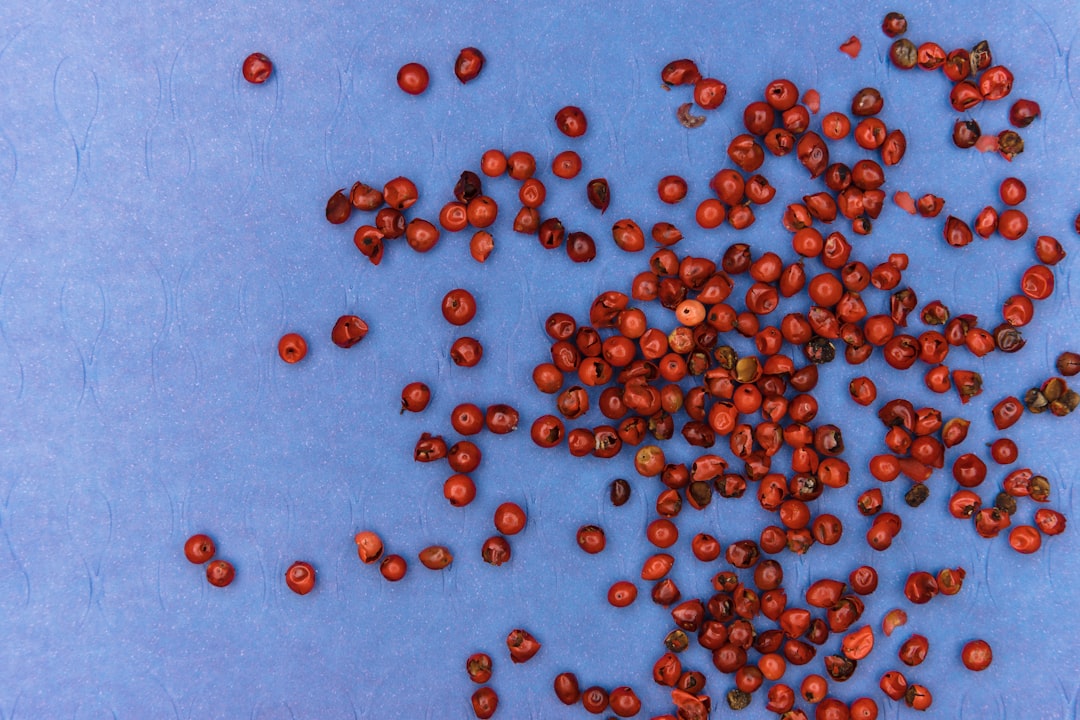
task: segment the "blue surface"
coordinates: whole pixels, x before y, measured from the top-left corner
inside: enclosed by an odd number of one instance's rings
[[[873,84],[886,96],[885,122],[906,132],[910,151],[884,188],[942,195],[948,212],[971,220],[1010,173],[1026,181],[1031,232],[1023,241],[980,240],[960,251],[943,246],[939,220],[910,217],[888,203],[871,236],[854,239],[855,255],[872,266],[899,247],[913,257],[907,281],[923,302],[938,298],[995,326],[1002,300],[1015,291],[1036,234],[1056,235],[1071,255],[1055,269],[1058,291],[1038,308],[1021,354],[977,359],[956,349],[949,363],[983,372],[985,392],[968,405],[926,391],[919,369],[889,373],[878,356],[857,369],[838,361],[822,369],[820,421],[843,425],[854,482],[814,503],[847,523],[839,546],[781,557],[793,606],[809,582],[873,562],[882,577],[863,618],[876,626],[891,607],[907,608],[910,623],[878,646],[836,695],[876,697],[885,719],[916,714],[883,698],[876,684],[911,631],[931,638],[930,657],[906,676],[931,688],[937,718],[1074,718],[1078,701],[1076,528],[1026,557],[948,517],[943,504],[955,487],[946,469],[930,480],[931,499],[917,511],[902,505],[903,481],[882,488],[905,529],[883,555],[867,548],[853,499],[874,481],[861,469],[883,446],[875,412],[847,400],[847,382],[862,373],[878,379],[879,400],[902,395],[973,421],[964,450],[988,457],[991,405],[1048,377],[1060,350],[1079,349],[1080,323],[1070,285],[1079,252],[1071,222],[1079,209],[1077,9],[1067,3],[908,4],[909,38],[967,47],[984,38],[1016,77],[1014,96],[973,111],[985,131],[1004,129],[1012,98],[1037,99],[1044,115],[1023,134],[1027,151],[1014,162],[952,147],[948,86],[941,76],[891,67],[879,9],[850,1],[830,9],[776,2],[719,4],[445,3],[342,4],[136,3],[13,2],[0,6],[0,499],[0,718],[470,718],[465,657],[482,649],[494,657],[500,717],[588,717],[555,701],[550,681],[567,669],[588,685],[632,685],[644,702],[641,718],[671,711],[667,696],[649,677],[671,619],[647,595],[623,611],[606,606],[606,587],[639,574],[658,481],[636,478],[629,451],[608,462],[534,447],[527,426],[554,405],[530,383],[531,368],[548,357],[542,321],[557,309],[584,319],[597,292],[628,289],[650,253],[624,254],[609,241],[613,220],[672,221],[688,235],[676,251],[713,258],[739,240],[794,260],[779,214],[811,187],[794,158],[767,159],[762,171],[780,191],[747,232],[697,230],[692,215],[741,123],[741,108],[778,76],[821,91],[822,112],[847,108],[854,90]],[[368,264],[351,243],[351,228],[327,225],[322,206],[336,188],[407,175],[421,188],[413,215],[435,219],[459,175],[489,147],[533,152],[549,192],[543,213],[597,238],[598,259],[582,266],[511,231],[517,184],[506,177],[484,183],[501,208],[494,253],[484,266],[468,257],[466,233],[448,235],[426,256],[393,242],[379,268]],[[448,412],[463,401],[514,404],[524,427],[511,436],[479,435],[478,499],[466,509],[451,509],[441,497],[446,464],[414,464],[412,446],[423,431],[453,436]],[[1053,482],[1052,506],[1075,518],[1077,417],[1026,416],[1010,433],[1020,443],[1021,461]],[[708,597],[714,568],[687,559],[689,538],[706,529],[726,543],[756,535],[768,518],[750,496],[682,512],[675,576],[685,597]],[[690,132],[673,117],[688,89],[661,90],[659,68],[683,56],[729,85],[727,102]],[[442,294],[458,285],[474,291],[481,310],[464,332],[484,341],[485,359],[473,370],[454,367],[446,352],[458,333],[438,314]],[[495,507],[510,499],[530,514],[508,566],[490,568],[478,556]],[[960,565],[969,573],[962,593],[915,608],[900,593],[909,571]],[[213,589],[180,552],[186,536],[207,531],[238,571],[232,587]],[[367,527],[411,562],[409,576],[393,586],[357,561],[352,534]],[[347,352],[329,343],[333,321],[357,313],[371,325],[370,336]],[[407,97],[394,86],[395,70],[408,60],[426,63],[433,80],[424,96]],[[512,666],[503,640],[514,627],[528,628],[544,645],[534,661]],[[423,415],[398,415],[400,387],[417,378],[433,386],[434,401]],[[489,61],[479,80],[462,87],[451,74],[457,50],[479,46]],[[962,670],[958,648],[975,636],[992,642],[995,664],[979,675]],[[286,589],[283,572],[297,558],[317,566],[318,588],[304,598]],[[567,103],[582,106],[591,124],[581,140],[561,137],[551,119]],[[720,717],[730,683],[695,646],[683,662],[706,673]],[[253,50],[269,54],[277,69],[264,87],[243,82],[239,64]],[[276,339],[289,330],[309,338],[309,358],[289,367],[276,358]],[[655,181],[671,172],[687,178],[691,194],[681,206],[660,206]],[[573,182],[552,178],[549,158],[567,147],[581,152],[586,168]],[[613,205],[603,217],[584,203],[584,182],[600,175],[612,181]],[[458,557],[442,574],[422,569],[415,553],[432,542],[448,544]],[[574,531],[587,522],[606,528],[608,549],[588,557],[575,548]],[[606,485],[618,475],[632,479],[635,496],[621,509],[607,503]],[[865,155],[849,140],[833,146],[833,158],[850,162]],[[856,61],[836,50],[853,33],[864,42]],[[677,462],[698,455],[679,440],[665,446]],[[762,694],[741,717],[767,717]],[[867,292],[872,313],[885,311],[887,296]],[[1006,471],[991,465],[984,501]],[[1033,502],[1022,502],[1018,522],[1030,522]],[[649,316],[662,328],[674,326],[657,308]]]

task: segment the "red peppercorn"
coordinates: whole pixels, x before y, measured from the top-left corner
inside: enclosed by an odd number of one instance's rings
[[[641,708],[641,702],[632,689],[626,686],[621,686],[613,689],[609,694],[609,708],[619,717],[624,718],[631,717],[638,714]]]
[[[404,578],[407,571],[407,563],[400,555],[392,554],[384,557],[380,564],[380,572],[387,581],[396,582]]]
[[[464,84],[478,77],[484,66],[485,62],[485,57],[481,51],[474,47],[466,47],[460,51],[454,65],[454,72],[459,81]]]
[[[481,684],[488,682],[492,675],[492,660],[490,656],[485,653],[475,653],[470,655],[466,662],[466,670],[470,678],[474,683]]]
[[[670,204],[676,204],[682,200],[687,195],[687,185],[685,180],[678,176],[673,175],[669,175],[664,177],[659,181],[657,191],[660,199],[664,202]]]
[[[483,348],[479,341],[470,337],[463,337],[456,340],[451,347],[450,352],[450,357],[455,364],[461,367],[473,367],[479,363],[483,354]]]
[[[357,533],[354,539],[357,546],[357,550],[360,560],[366,564],[370,564],[379,561],[383,554],[384,547],[382,541],[377,534],[371,531],[362,531]]]
[[[706,110],[713,110],[719,107],[726,98],[727,88],[726,84],[719,80],[714,78],[701,78],[694,83],[694,91],[693,95],[695,103],[702,108]]]
[[[406,385],[403,389],[401,395],[401,414],[406,411],[413,412],[422,412],[427,406],[430,401],[431,395],[430,388],[423,382],[415,381]]]
[[[552,159],[552,173],[557,177],[564,179],[571,179],[577,176],[580,172],[582,168],[582,161],[579,155],[570,149],[559,153]]]
[[[270,59],[265,55],[261,53],[253,53],[246,58],[242,67],[242,72],[243,76],[249,83],[256,84],[263,84],[270,76],[273,69],[273,65]]]
[[[281,359],[287,363],[292,364],[296,363],[303,359],[307,353],[307,344],[304,338],[300,335],[296,333],[288,333],[279,340],[278,347],[278,352]]]
[[[211,560],[216,552],[216,547],[212,539],[208,536],[204,534],[195,534],[188,538],[184,546],[184,553],[189,562],[196,564],[202,564]]]
[[[1024,408],[1020,401],[1016,398],[1011,396],[1003,399],[993,408],[992,413],[995,426],[1000,430],[1006,429],[1016,423],[1023,414]]]
[[[1019,553],[1028,554],[1036,552],[1041,547],[1041,535],[1035,527],[1024,525],[1019,525],[1010,530],[1009,541],[1010,546]]]
[[[904,696],[905,704],[912,709],[923,711],[927,710],[932,704],[932,696],[927,688],[918,684],[913,684],[908,686]]]
[[[961,658],[965,667],[973,671],[981,671],[987,668],[992,662],[992,650],[990,645],[984,640],[979,639],[970,641],[963,646],[961,653]]]
[[[926,637],[918,634],[913,634],[902,644],[899,650],[899,657],[902,662],[909,666],[915,666],[920,664],[925,660],[929,647],[929,642]]]
[[[331,339],[334,344],[343,348],[350,348],[362,340],[368,334],[368,326],[366,322],[354,315],[345,315],[338,318],[331,332]]]
[[[854,591],[861,595],[865,595],[873,593],[876,589],[878,584],[878,575],[874,568],[864,565],[852,571],[849,577],[849,583]]]
[[[991,455],[995,462],[999,464],[1010,464],[1014,462],[1018,459],[1018,449],[1015,442],[1008,438],[997,438],[991,445]]]
[[[973,239],[971,228],[962,220],[950,215],[947,219],[944,228],[944,237],[947,243],[954,247],[962,247],[971,243]]]
[[[471,702],[474,713],[479,720],[486,720],[494,715],[498,706],[498,697],[495,691],[489,687],[483,687],[476,690],[471,697]]]
[[[904,595],[912,602],[918,604],[926,603],[938,593],[939,589],[937,581],[933,575],[923,571],[917,571],[910,574],[904,586]]]
[[[587,120],[583,111],[579,108],[575,106],[566,106],[559,110],[555,116],[555,123],[557,128],[568,137],[579,137],[585,134],[587,127]]]
[[[519,533],[525,528],[527,520],[525,512],[520,506],[512,502],[504,502],[496,510],[494,517],[494,525],[499,532],[505,535],[513,535]]]
[[[305,595],[311,592],[314,588],[316,580],[316,574],[314,569],[309,563],[302,561],[296,561],[288,569],[285,574],[286,583],[292,591],[300,595]]]
[[[472,294],[464,289],[458,288],[450,291],[444,296],[441,307],[444,318],[453,325],[460,326],[467,324],[476,316],[476,301]]]
[[[487,539],[481,547],[481,554],[482,558],[485,562],[494,566],[499,566],[510,560],[512,554],[511,547],[504,537],[498,536],[494,536]]]
[[[1015,127],[1020,128],[1028,127],[1041,113],[1040,106],[1036,102],[1025,99],[1021,99],[1014,102],[1010,109],[1009,116],[1010,123]]]
[[[217,587],[224,587],[231,584],[235,577],[235,570],[231,563],[221,559],[211,561],[206,567],[206,575],[209,583]]]
[[[667,85],[681,85],[694,84],[699,80],[701,76],[696,64],[691,59],[681,59],[670,62],[661,70],[661,81]]]
[[[405,92],[412,95],[418,95],[422,93],[427,89],[429,82],[429,75],[427,69],[420,63],[412,62],[404,65],[400,68],[397,74],[397,85]]]
[[[579,547],[587,553],[594,554],[602,552],[606,545],[606,540],[604,532],[600,527],[593,525],[584,525],[577,530],[577,542]]]
[[[571,705],[577,703],[581,696],[581,692],[577,678],[573,673],[567,672],[563,672],[556,676],[554,680],[554,690],[557,697],[564,705]]]
[[[474,501],[476,494],[476,488],[474,483],[469,476],[461,473],[455,473],[444,482],[443,490],[444,496],[450,503],[453,507],[463,507]]]
[[[353,206],[348,197],[344,193],[342,188],[333,194],[328,201],[326,206],[325,213],[326,219],[333,224],[341,224],[347,221],[351,215]]]
[[[418,558],[425,567],[432,570],[440,570],[445,568],[451,564],[453,560],[453,555],[446,546],[434,545],[425,548],[420,552]]]
[[[611,585],[608,591],[607,596],[608,601],[612,606],[621,608],[629,606],[636,600],[638,592],[637,588],[632,582],[626,581],[619,581]]]
[[[541,643],[534,638],[528,631],[521,629],[514,629],[507,636],[506,642],[511,658],[514,663],[522,663],[527,661],[534,657],[541,647]]]

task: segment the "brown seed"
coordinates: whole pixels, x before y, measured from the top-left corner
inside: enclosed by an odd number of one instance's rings
[[[912,486],[910,490],[905,495],[905,502],[911,507],[919,507],[929,496],[929,488],[924,484],[920,483]]]
[[[1028,411],[1034,414],[1038,414],[1044,412],[1048,408],[1049,402],[1038,388],[1031,388],[1024,394],[1024,404]]]
[[[727,692],[727,701],[731,709],[736,710],[740,710],[748,707],[751,701],[751,695],[737,688],[733,688]]]
[[[1067,351],[1060,354],[1056,362],[1057,371],[1063,376],[1070,377],[1080,373],[1080,353]]]
[[[691,114],[692,103],[684,103],[678,107],[676,114],[679,121],[682,126],[688,128],[696,128],[703,124],[706,120],[705,115],[695,115]]]
[[[624,505],[628,502],[631,496],[631,486],[626,480],[621,478],[613,480],[610,487],[610,499],[612,504],[617,507]]]
[[[994,506],[998,509],[1004,511],[1010,516],[1016,513],[1017,506],[1016,499],[1007,493],[1001,491],[995,498]]]

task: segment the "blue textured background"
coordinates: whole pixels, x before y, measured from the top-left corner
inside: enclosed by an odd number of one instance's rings
[[[879,9],[857,1],[831,8],[785,3],[319,3],[97,3],[15,1],[0,6],[0,635],[0,718],[454,718],[471,716],[464,658],[481,649],[493,655],[501,717],[586,717],[554,700],[550,679],[573,670],[584,685],[633,685],[645,703],[643,718],[671,708],[649,674],[671,620],[647,598],[622,611],[603,601],[611,581],[638,576],[658,482],[635,479],[629,451],[610,462],[535,448],[527,426],[553,406],[530,382],[531,367],[547,357],[543,320],[557,309],[585,319],[591,298],[606,288],[626,291],[649,254],[624,255],[609,241],[611,221],[673,222],[687,233],[677,252],[715,257],[737,240],[793,258],[779,214],[809,186],[794,158],[767,159],[762,171],[780,190],[748,232],[697,230],[692,215],[741,123],[741,108],[778,76],[821,91],[822,111],[847,108],[854,90],[873,84],[887,97],[883,120],[907,133],[910,151],[885,188],[946,197],[946,212],[972,219],[1010,173],[1026,181],[1031,232],[1022,242],[980,241],[958,252],[940,242],[941,221],[907,216],[888,203],[871,237],[853,239],[856,255],[872,266],[898,247],[913,256],[909,281],[923,302],[938,298],[995,326],[1002,299],[1015,292],[1035,234],[1057,235],[1071,255],[1055,269],[1059,290],[1039,306],[1021,354],[977,359],[955,350],[949,364],[982,371],[987,391],[969,405],[925,391],[920,371],[889,373],[878,356],[857,369],[838,361],[822,371],[820,421],[842,424],[855,480],[815,504],[849,521],[839,546],[782,557],[793,605],[808,582],[873,562],[882,576],[863,618],[876,626],[894,605],[907,608],[911,622],[877,648],[836,695],[877,697],[885,719],[916,714],[883,699],[876,682],[910,631],[932,639],[929,659],[906,676],[931,688],[939,718],[1074,718],[1078,697],[1076,528],[1025,557],[947,517],[943,504],[955,487],[946,469],[930,481],[932,498],[917,512],[902,505],[902,481],[884,488],[905,529],[886,554],[869,551],[853,499],[872,481],[861,469],[882,444],[874,413],[847,400],[849,378],[870,373],[883,400],[901,394],[973,421],[966,449],[987,457],[992,403],[1045,379],[1058,352],[1080,344],[1071,280],[1078,254],[1071,221],[1080,207],[1077,30],[1080,13],[1067,3],[905,4],[912,39],[968,48],[983,37],[1016,77],[1014,96],[974,111],[985,131],[1003,129],[1012,98],[1040,101],[1044,115],[1024,133],[1027,151],[1013,163],[951,147],[947,83],[941,76],[891,67]],[[458,176],[489,147],[533,152],[549,192],[543,212],[597,238],[600,257],[583,267],[511,231],[517,183],[488,179],[484,189],[500,203],[495,252],[484,266],[468,257],[466,233],[448,237],[424,257],[395,242],[377,269],[356,253],[348,227],[331,227],[323,218],[324,201],[338,187],[408,175],[422,194],[412,214],[434,219]],[[522,413],[524,430],[507,437],[482,436],[477,500],[466,509],[450,509],[440,494],[447,467],[412,463],[412,445],[423,430],[452,436],[448,411],[462,401],[514,403]],[[1073,515],[1077,419],[1028,416],[1012,430],[1025,465],[1051,478],[1053,507]],[[701,128],[687,132],[673,118],[688,89],[661,90],[658,70],[681,56],[729,84],[728,101]],[[766,516],[750,496],[679,516],[681,556],[695,532],[707,529],[726,543],[756,535]],[[481,339],[487,352],[477,369],[457,368],[446,355],[455,332],[438,314],[443,293],[459,285],[473,290],[481,310],[465,332]],[[478,558],[495,507],[507,499],[524,504],[530,517],[509,565],[493,569]],[[969,571],[962,594],[913,608],[899,592],[909,571],[958,565]],[[352,535],[371,527],[412,564],[406,580],[393,586],[357,561]],[[213,589],[180,552],[186,536],[208,531],[239,574],[228,590]],[[329,328],[340,314],[357,313],[372,325],[368,339],[346,352],[329,343]],[[410,98],[395,88],[395,70],[408,60],[426,63],[433,77],[427,94]],[[399,389],[414,378],[428,381],[436,395],[426,414],[398,416]],[[544,643],[527,665],[511,666],[503,640],[512,627],[527,627]],[[959,666],[959,647],[978,635],[994,644],[995,664],[979,675]],[[451,74],[457,50],[480,46],[489,61],[479,80],[462,87]],[[674,574],[686,597],[707,596],[714,568],[680,560]],[[281,576],[295,558],[317,566],[319,587],[306,598],[289,592]],[[590,132],[578,141],[561,137],[550,119],[566,103],[586,109]],[[239,63],[253,50],[269,54],[277,69],[264,87],[243,82]],[[276,339],[287,330],[307,335],[311,354],[296,367],[277,360]],[[670,172],[687,177],[691,196],[678,207],[660,206],[655,181]],[[604,525],[609,549],[594,558],[575,549],[574,530],[584,522]],[[414,560],[420,547],[447,543],[458,556],[449,571],[432,574]],[[603,219],[583,202],[586,179],[609,177],[615,200]],[[551,177],[550,157],[569,146],[581,153],[586,169],[572,182]],[[718,707],[730,683],[695,646],[683,663],[706,671]],[[617,475],[634,480],[634,499],[621,509],[606,502],[606,485]],[[849,140],[833,146],[833,158],[850,162],[865,155]],[[863,39],[863,53],[853,61],[836,48],[853,33]],[[686,462],[697,455],[679,441],[669,443],[669,457]],[[984,501],[1006,472],[991,465]],[[873,313],[884,310],[887,296],[868,293]],[[766,717],[761,696],[743,717]],[[1017,522],[1030,522],[1032,503],[1022,503]]]

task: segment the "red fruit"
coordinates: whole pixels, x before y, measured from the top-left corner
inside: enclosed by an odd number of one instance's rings
[[[296,561],[288,569],[285,574],[286,583],[291,590],[300,595],[306,595],[314,588],[316,580],[316,574],[314,569],[309,563],[302,561]]]
[[[454,71],[456,76],[462,84],[466,83],[474,79],[479,75],[483,68],[485,63],[485,57],[481,51],[474,47],[466,47],[461,50],[455,62]]]
[[[486,720],[494,715],[498,706],[498,697],[495,691],[489,687],[482,687],[475,691],[471,697],[471,701],[474,713],[479,720]]]
[[[427,568],[433,570],[440,570],[445,568],[451,564],[453,560],[453,555],[447,547],[439,545],[435,545],[424,548],[419,554],[419,561]]]
[[[489,655],[485,653],[475,653],[466,660],[466,669],[470,678],[474,683],[481,684],[488,682],[492,674],[492,661]]]
[[[362,531],[357,533],[354,539],[357,546],[358,555],[361,561],[366,564],[370,564],[379,561],[383,555],[384,547],[382,541],[377,534],[371,531]]]
[[[212,559],[216,551],[215,545],[212,539],[208,536],[204,534],[197,534],[192,536],[185,542],[184,551],[186,557],[192,564],[202,564]]]
[[[573,106],[566,106],[559,110],[555,116],[555,123],[557,128],[563,133],[569,137],[579,137],[584,135],[587,129],[587,118],[580,108]]]
[[[534,638],[529,632],[523,629],[514,629],[508,635],[506,641],[511,658],[514,663],[522,663],[528,661],[540,650],[541,643]]]
[[[983,640],[978,639],[969,642],[965,644],[961,652],[961,658],[963,663],[969,670],[976,671],[981,671],[987,668],[992,662],[992,650],[990,644]]]
[[[349,348],[361,341],[367,334],[369,329],[367,323],[355,315],[345,315],[338,318],[331,332],[331,338],[335,345],[344,348]]]
[[[396,582],[404,578],[407,571],[407,563],[400,555],[389,555],[384,558],[380,564],[380,572],[387,581]]]
[[[397,83],[402,90],[407,93],[413,95],[418,95],[422,93],[427,89],[429,82],[429,75],[427,70],[422,64],[413,62],[403,65],[399,70],[397,74]]]
[[[453,325],[462,326],[468,323],[476,316],[476,301],[474,297],[468,290],[457,288],[448,292],[443,298],[441,308],[444,318]]]
[[[249,83],[256,84],[262,84],[268,79],[272,72],[273,65],[270,59],[265,55],[261,53],[253,53],[246,58],[243,64],[242,69],[243,76]]]
[[[206,574],[208,582],[217,587],[224,587],[230,584],[235,578],[235,571],[232,565],[228,562],[224,560],[214,560],[207,565],[206,570]]]
[[[292,364],[297,363],[305,357],[307,352],[307,344],[304,338],[300,335],[296,333],[288,333],[279,340],[278,347],[278,352],[281,359],[287,363]]]

